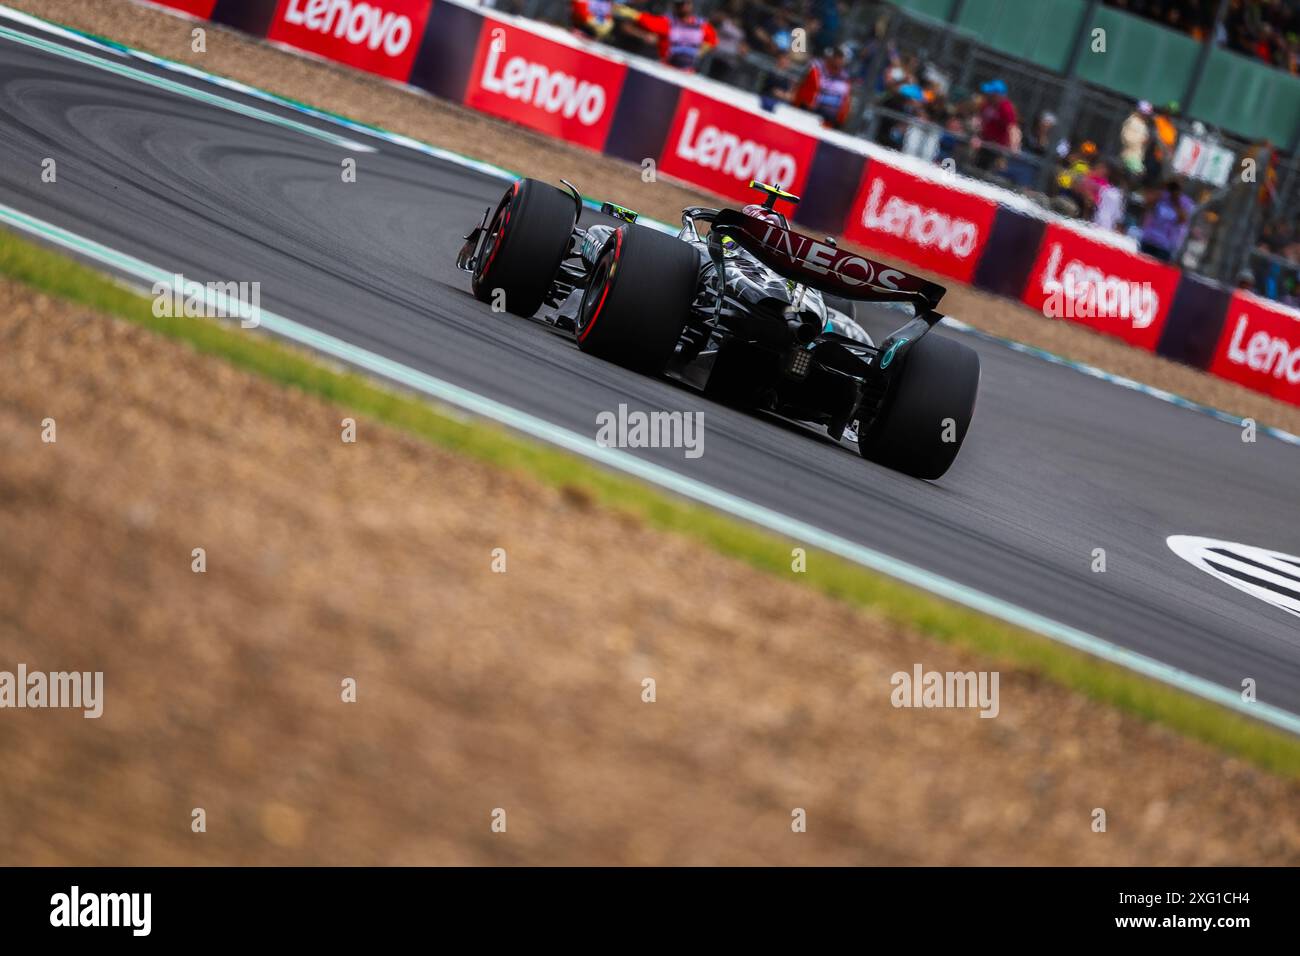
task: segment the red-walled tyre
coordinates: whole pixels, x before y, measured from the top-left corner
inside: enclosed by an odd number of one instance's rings
[[[537,312],[569,247],[575,221],[575,205],[572,197],[549,184],[530,179],[523,179],[516,182],[502,199],[490,223],[472,279],[472,291],[480,301],[491,303],[501,289],[506,311],[528,318]]]
[[[655,375],[663,371],[672,357],[689,315],[699,277],[699,256],[693,247],[674,237],[646,227],[631,225],[620,227],[607,242],[592,271],[577,316],[576,336],[579,349],[636,371]]]

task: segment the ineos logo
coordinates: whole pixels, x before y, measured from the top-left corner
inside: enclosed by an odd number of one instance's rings
[[[772,250],[790,259],[793,263],[817,274],[833,276],[849,287],[873,285],[896,291],[898,280],[906,277],[904,273],[893,269],[884,269],[877,273],[875,263],[860,256],[842,251],[837,248],[785,229],[769,226],[762,237],[762,242]]]

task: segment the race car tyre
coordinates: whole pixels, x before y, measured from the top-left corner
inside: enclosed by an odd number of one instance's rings
[[[933,480],[942,476],[955,460],[966,435],[974,411],[980,376],[980,365],[977,353],[963,343],[932,333],[917,340],[903,357],[903,363],[884,408],[865,434],[859,434],[859,451],[865,459],[918,478]]]
[[[537,312],[570,245],[575,219],[575,205],[572,197],[549,184],[531,179],[520,179],[508,190],[495,211],[472,278],[473,293],[481,302],[492,303],[500,294],[505,309],[518,316],[529,317]]]
[[[699,275],[699,256],[693,247],[672,236],[638,225],[622,226],[611,236],[598,258],[585,289],[576,322],[577,343],[581,350],[634,370],[654,375],[663,371],[671,358],[688,318]]]

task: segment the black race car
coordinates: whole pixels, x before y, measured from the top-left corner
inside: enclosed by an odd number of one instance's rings
[[[476,297],[520,316],[535,316],[572,333],[580,350],[647,374],[666,374],[725,402],[769,410],[790,419],[823,426],[833,439],[851,438],[864,458],[920,478],[935,479],[946,473],[963,443],[973,412],[981,372],[976,352],[951,338],[926,334],[942,317],[936,310],[945,288],[791,229],[775,202],[798,203],[798,197],[775,186],[751,183],[766,198],[741,210],[688,207],[676,237],[636,223],[637,213],[608,202],[601,209],[611,222],[581,227],[582,197],[567,181],[567,192],[534,179],[518,180],[467,237],[456,264],[471,275]],[[855,318],[856,302],[888,303],[911,313],[908,320],[877,345]]]

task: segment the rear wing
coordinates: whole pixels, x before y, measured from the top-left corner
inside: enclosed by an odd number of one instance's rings
[[[784,276],[822,292],[853,300],[912,303],[918,315],[934,312],[946,291],[945,287],[847,250],[841,250],[833,244],[731,209],[719,210],[713,221],[710,237],[731,238],[765,265]]]

